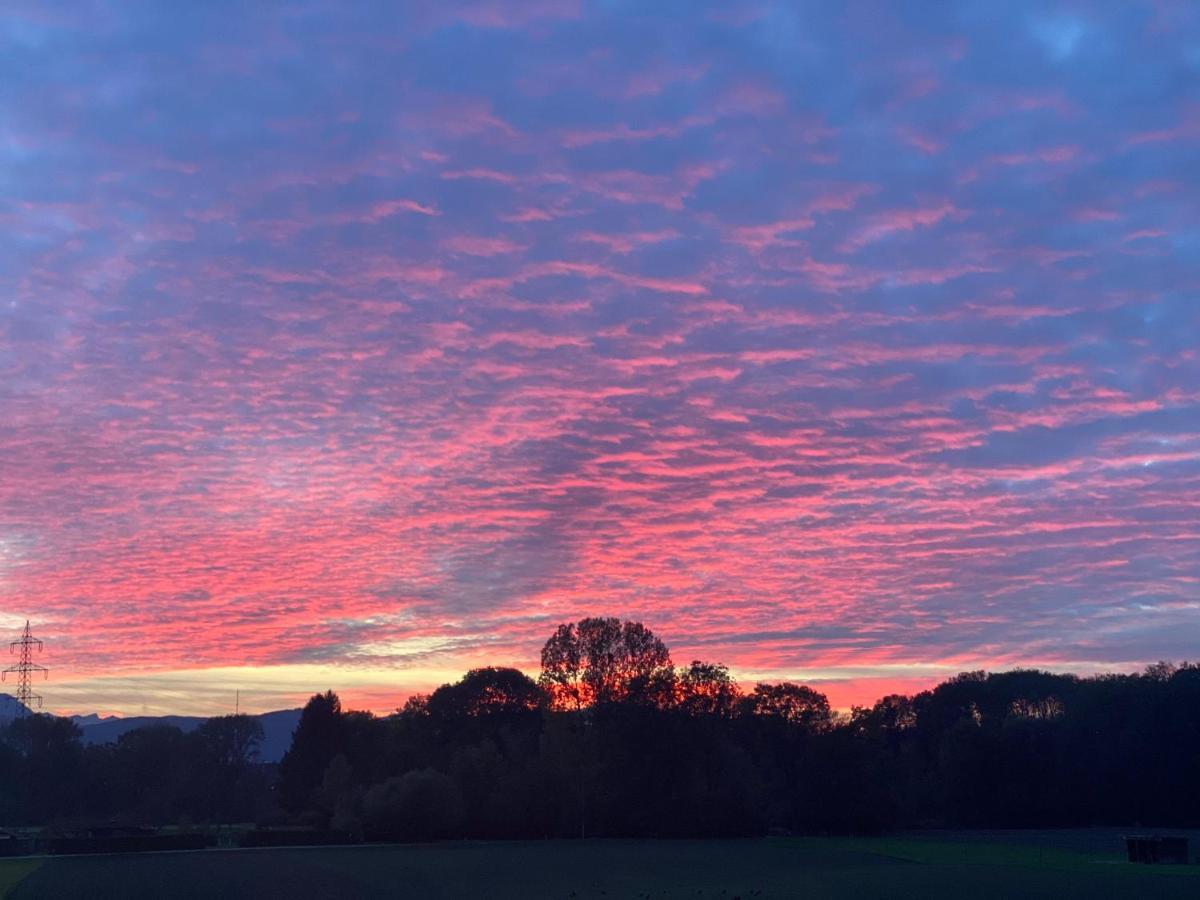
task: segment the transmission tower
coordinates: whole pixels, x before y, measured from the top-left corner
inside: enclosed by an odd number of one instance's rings
[[[17,682],[15,697],[18,705],[17,716],[24,717],[32,708],[32,704],[35,700],[39,710],[42,706],[43,698],[31,690],[32,675],[37,672],[43,673],[43,678],[48,677],[48,668],[32,662],[34,652],[42,652],[44,642],[33,637],[27,619],[21,638],[10,643],[10,652],[19,656],[19,661],[0,672],[0,680],[6,680],[8,674],[15,673]]]

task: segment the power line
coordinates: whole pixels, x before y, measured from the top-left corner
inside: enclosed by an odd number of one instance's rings
[[[41,672],[44,678],[48,678],[48,669],[32,661],[33,653],[43,651],[43,641],[32,636],[29,622],[27,619],[21,638],[10,643],[10,652],[19,656],[19,661],[0,672],[0,680],[6,680],[8,674],[15,673],[17,680],[15,698],[18,704],[17,717],[25,717],[32,709],[32,704],[35,700],[39,710],[42,706],[44,698],[32,691],[32,677],[34,673]]]

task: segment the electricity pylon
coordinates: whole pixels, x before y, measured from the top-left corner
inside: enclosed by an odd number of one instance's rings
[[[15,697],[18,705],[17,717],[23,717],[32,710],[32,704],[35,700],[39,710],[42,706],[43,698],[32,691],[32,677],[34,673],[41,672],[44,678],[48,677],[48,669],[32,661],[34,652],[42,652],[44,642],[33,637],[27,619],[21,638],[10,643],[10,652],[19,656],[19,661],[0,672],[0,680],[6,680],[8,674],[15,673],[17,681]]]

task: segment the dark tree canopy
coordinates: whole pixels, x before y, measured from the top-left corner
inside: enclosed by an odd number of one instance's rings
[[[514,714],[536,711],[541,704],[542,695],[537,683],[515,668],[486,667],[471,670],[458,682],[441,686],[426,699],[426,711],[431,715],[447,718],[496,714]]]
[[[912,698],[904,695],[893,694],[884,697],[877,701],[872,708],[855,707],[852,714],[852,722],[862,731],[878,733],[895,733],[903,731],[914,726],[917,720]]]
[[[713,715],[729,718],[735,714],[743,695],[724,665],[710,664],[695,660],[679,674],[679,702],[682,709],[692,715]]]
[[[830,727],[833,716],[828,700],[824,695],[806,686],[789,683],[773,684],[760,683],[755,685],[753,692],[744,698],[743,703],[747,712],[753,715],[775,719],[811,732],[824,731]]]
[[[539,682],[557,708],[580,708],[587,705],[621,702],[634,696],[661,697],[663,686],[674,680],[670,657],[666,645],[641,623],[620,620],[616,618],[585,618],[574,624],[560,625],[542,649],[542,672]]]
[[[305,706],[294,734],[291,747],[280,763],[281,793],[288,808],[297,809],[304,806],[320,783],[326,769],[342,745],[345,732],[340,699],[332,690],[313,696]]]
[[[215,765],[234,770],[242,770],[257,760],[264,734],[261,722],[255,717],[243,714],[220,716],[209,719],[197,729],[196,735],[205,752]]]
[[[556,707],[579,709],[591,700],[584,681],[585,662],[583,649],[574,624],[561,624],[547,641],[541,651],[541,674],[538,682]]]
[[[1072,676],[1029,670],[964,673],[915,696],[893,695],[837,716],[822,693],[806,685],[759,683],[744,695],[724,665],[696,661],[676,671],[662,642],[640,624],[596,618],[558,627],[545,646],[540,684],[512,668],[482,667],[385,717],[345,709],[332,691],[313,696],[302,712],[290,749],[278,767],[255,759],[262,732],[251,716],[219,716],[189,733],[166,724],[129,731],[113,744],[84,746],[72,721],[37,714],[0,726],[0,823],[254,823],[325,830],[339,841],[592,836],[632,837],[758,835],[773,829],[827,833],[921,827],[1197,826],[1200,811],[1200,666],[1159,663],[1136,675]]]

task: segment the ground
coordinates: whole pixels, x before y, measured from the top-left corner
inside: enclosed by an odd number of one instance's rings
[[[44,862],[39,859],[19,859],[17,860],[0,860],[0,900],[5,900],[16,886]]]
[[[1116,834],[1036,832],[1023,840],[1011,835],[928,835],[898,839],[838,839],[788,838],[716,841],[583,841],[455,843],[425,845],[210,851],[0,861],[0,896],[9,900],[139,898],[366,898],[518,898],[698,900],[768,900],[772,898],[1010,898],[1193,898],[1200,895],[1200,866],[1148,867],[1123,863]],[[1096,848],[1083,851],[1061,848],[1091,844]],[[4,886],[18,882],[6,896]]]

